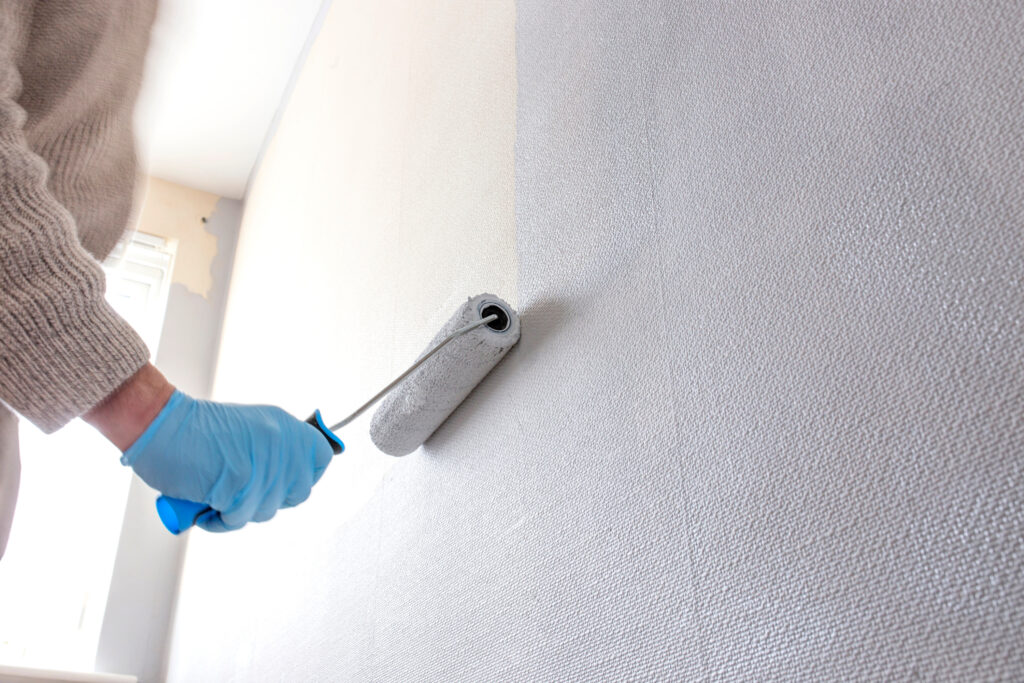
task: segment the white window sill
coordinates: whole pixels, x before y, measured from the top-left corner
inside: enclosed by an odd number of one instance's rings
[[[29,668],[25,668],[0,665],[0,680],[4,683],[36,683],[43,681],[58,683],[137,683],[137,676],[102,673],[72,672]]]

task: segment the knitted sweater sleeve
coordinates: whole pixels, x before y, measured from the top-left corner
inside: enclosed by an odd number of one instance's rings
[[[3,44],[11,44],[16,36],[8,34],[16,24],[10,16],[0,16],[0,400],[47,432],[51,432],[93,407],[131,376],[148,361],[148,351],[137,333],[106,304],[104,272],[78,241],[74,219],[47,188],[48,168],[42,158],[32,152],[22,131],[27,116],[16,101],[22,85],[15,61]]]

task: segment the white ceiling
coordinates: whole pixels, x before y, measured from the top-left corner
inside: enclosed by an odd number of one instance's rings
[[[151,175],[230,198],[242,198],[250,175],[315,20],[324,0],[163,0],[153,30],[143,84],[135,115],[137,139],[143,164]]]

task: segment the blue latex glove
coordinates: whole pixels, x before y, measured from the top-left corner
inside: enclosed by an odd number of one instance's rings
[[[325,437],[314,427],[295,418],[278,407],[226,404],[194,399],[176,390],[166,405],[145,431],[123,455],[120,462],[131,467],[150,486],[169,496],[204,503],[214,509],[198,518],[197,525],[209,531],[236,530],[251,521],[260,522],[272,518],[278,509],[297,505],[305,500],[333,457],[332,449]]]

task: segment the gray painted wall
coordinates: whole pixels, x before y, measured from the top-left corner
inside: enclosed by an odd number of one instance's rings
[[[172,536],[162,527],[153,505],[157,494],[137,477],[133,476],[97,654],[96,667],[98,671],[136,675],[142,683],[164,679],[169,637],[187,538]],[[206,230],[217,238],[217,252],[211,267],[213,285],[207,298],[191,292],[179,283],[172,284],[168,297],[164,326],[154,362],[174,385],[192,396],[209,398],[243,205],[240,200],[220,199],[206,223]]]
[[[1015,679],[1024,675],[1024,411],[1024,98],[1018,81],[1024,53],[1024,13],[1018,3],[796,3],[765,8],[757,3],[522,2],[518,6],[518,90],[516,208],[523,341],[421,451],[396,463],[363,510],[342,526],[319,519],[317,542],[279,537],[273,545],[233,543],[245,564],[211,554],[195,566],[206,589],[203,604],[188,604],[189,629],[176,632],[174,680],[684,680]]]

